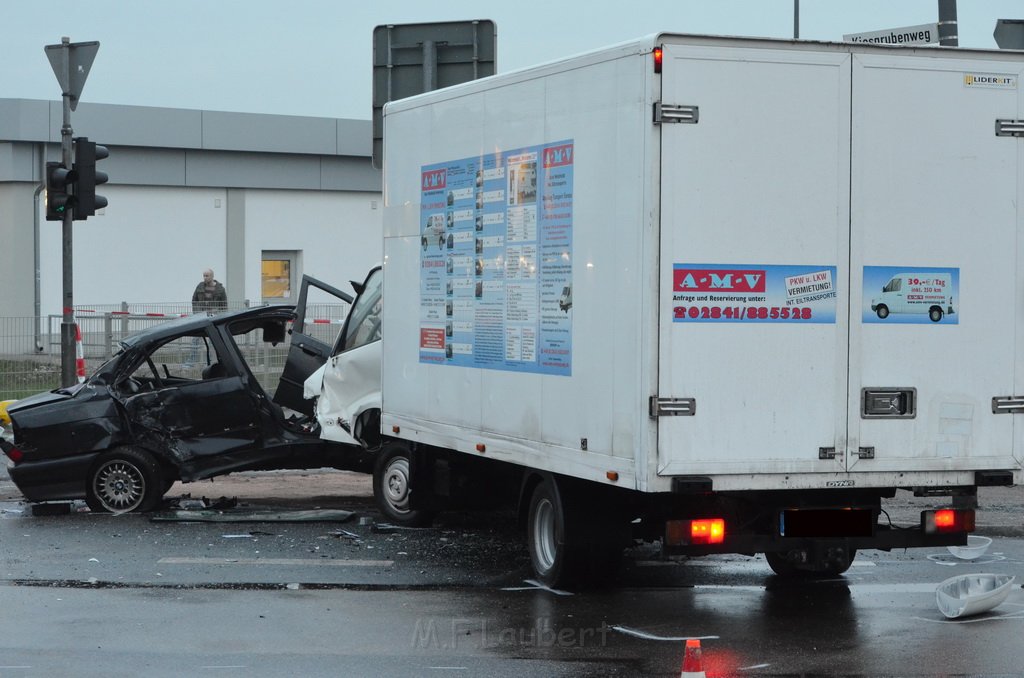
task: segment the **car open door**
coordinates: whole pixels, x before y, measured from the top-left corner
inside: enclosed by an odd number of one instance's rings
[[[350,305],[354,299],[351,295],[309,276],[303,275],[299,296],[296,306],[287,359],[274,396],[275,403],[307,415],[313,415],[313,402],[303,398],[303,382],[323,365],[329,356],[342,320],[328,317],[320,318],[313,312],[322,302],[312,302],[314,296],[319,299],[324,298],[320,292],[325,293],[330,300]],[[310,295],[310,287],[320,291]]]

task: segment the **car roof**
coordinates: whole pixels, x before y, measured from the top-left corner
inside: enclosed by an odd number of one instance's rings
[[[277,319],[282,320],[289,320],[293,316],[295,305],[270,305],[211,315],[204,313],[199,313],[160,323],[140,331],[124,339],[124,343],[131,346],[172,336],[212,326],[218,326],[242,320]]]

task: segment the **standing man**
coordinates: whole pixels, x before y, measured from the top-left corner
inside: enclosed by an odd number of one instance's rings
[[[216,313],[227,310],[227,297],[225,287],[218,281],[214,279],[214,273],[212,269],[206,269],[203,273],[203,281],[196,286],[192,299],[192,305],[193,313],[208,312]]]

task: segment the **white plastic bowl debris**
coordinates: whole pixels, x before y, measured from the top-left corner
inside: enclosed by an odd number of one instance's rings
[[[984,554],[992,543],[992,539],[988,537],[976,535],[968,535],[968,542],[966,546],[946,546],[951,554],[958,558],[966,560],[972,560],[976,559]]]
[[[939,610],[948,618],[966,617],[991,610],[1003,602],[1009,594],[1015,578],[1010,575],[981,573],[956,576],[941,582],[936,591],[936,600]]]

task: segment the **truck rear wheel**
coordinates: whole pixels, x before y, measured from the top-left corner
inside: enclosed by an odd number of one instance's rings
[[[569,483],[558,483],[551,476],[541,480],[534,488],[530,498],[527,520],[528,548],[534,573],[539,581],[550,587],[573,586],[599,586],[616,577],[621,567],[624,544],[628,533],[628,523],[619,515],[600,504],[600,499]]]
[[[566,541],[567,523],[565,509],[560,496],[551,480],[545,479],[538,483],[531,496],[528,517],[528,546],[534,573],[541,582],[550,587],[556,587],[568,580],[573,573],[577,559]]]
[[[929,309],[929,317],[932,322],[938,322],[942,319],[943,315],[942,309],[936,306],[934,306]]]
[[[799,557],[794,557],[798,553],[782,551],[765,553],[766,560],[773,571],[781,577],[829,577],[841,575],[848,570],[856,556],[857,550],[853,548],[844,549],[840,548],[828,549],[827,557],[816,563],[803,563]]]
[[[376,506],[389,520],[402,526],[420,527],[429,525],[434,517],[433,512],[410,508],[410,499],[412,491],[411,482],[411,467],[408,449],[398,444],[392,444],[381,451],[375,463],[373,478],[373,489]]]

